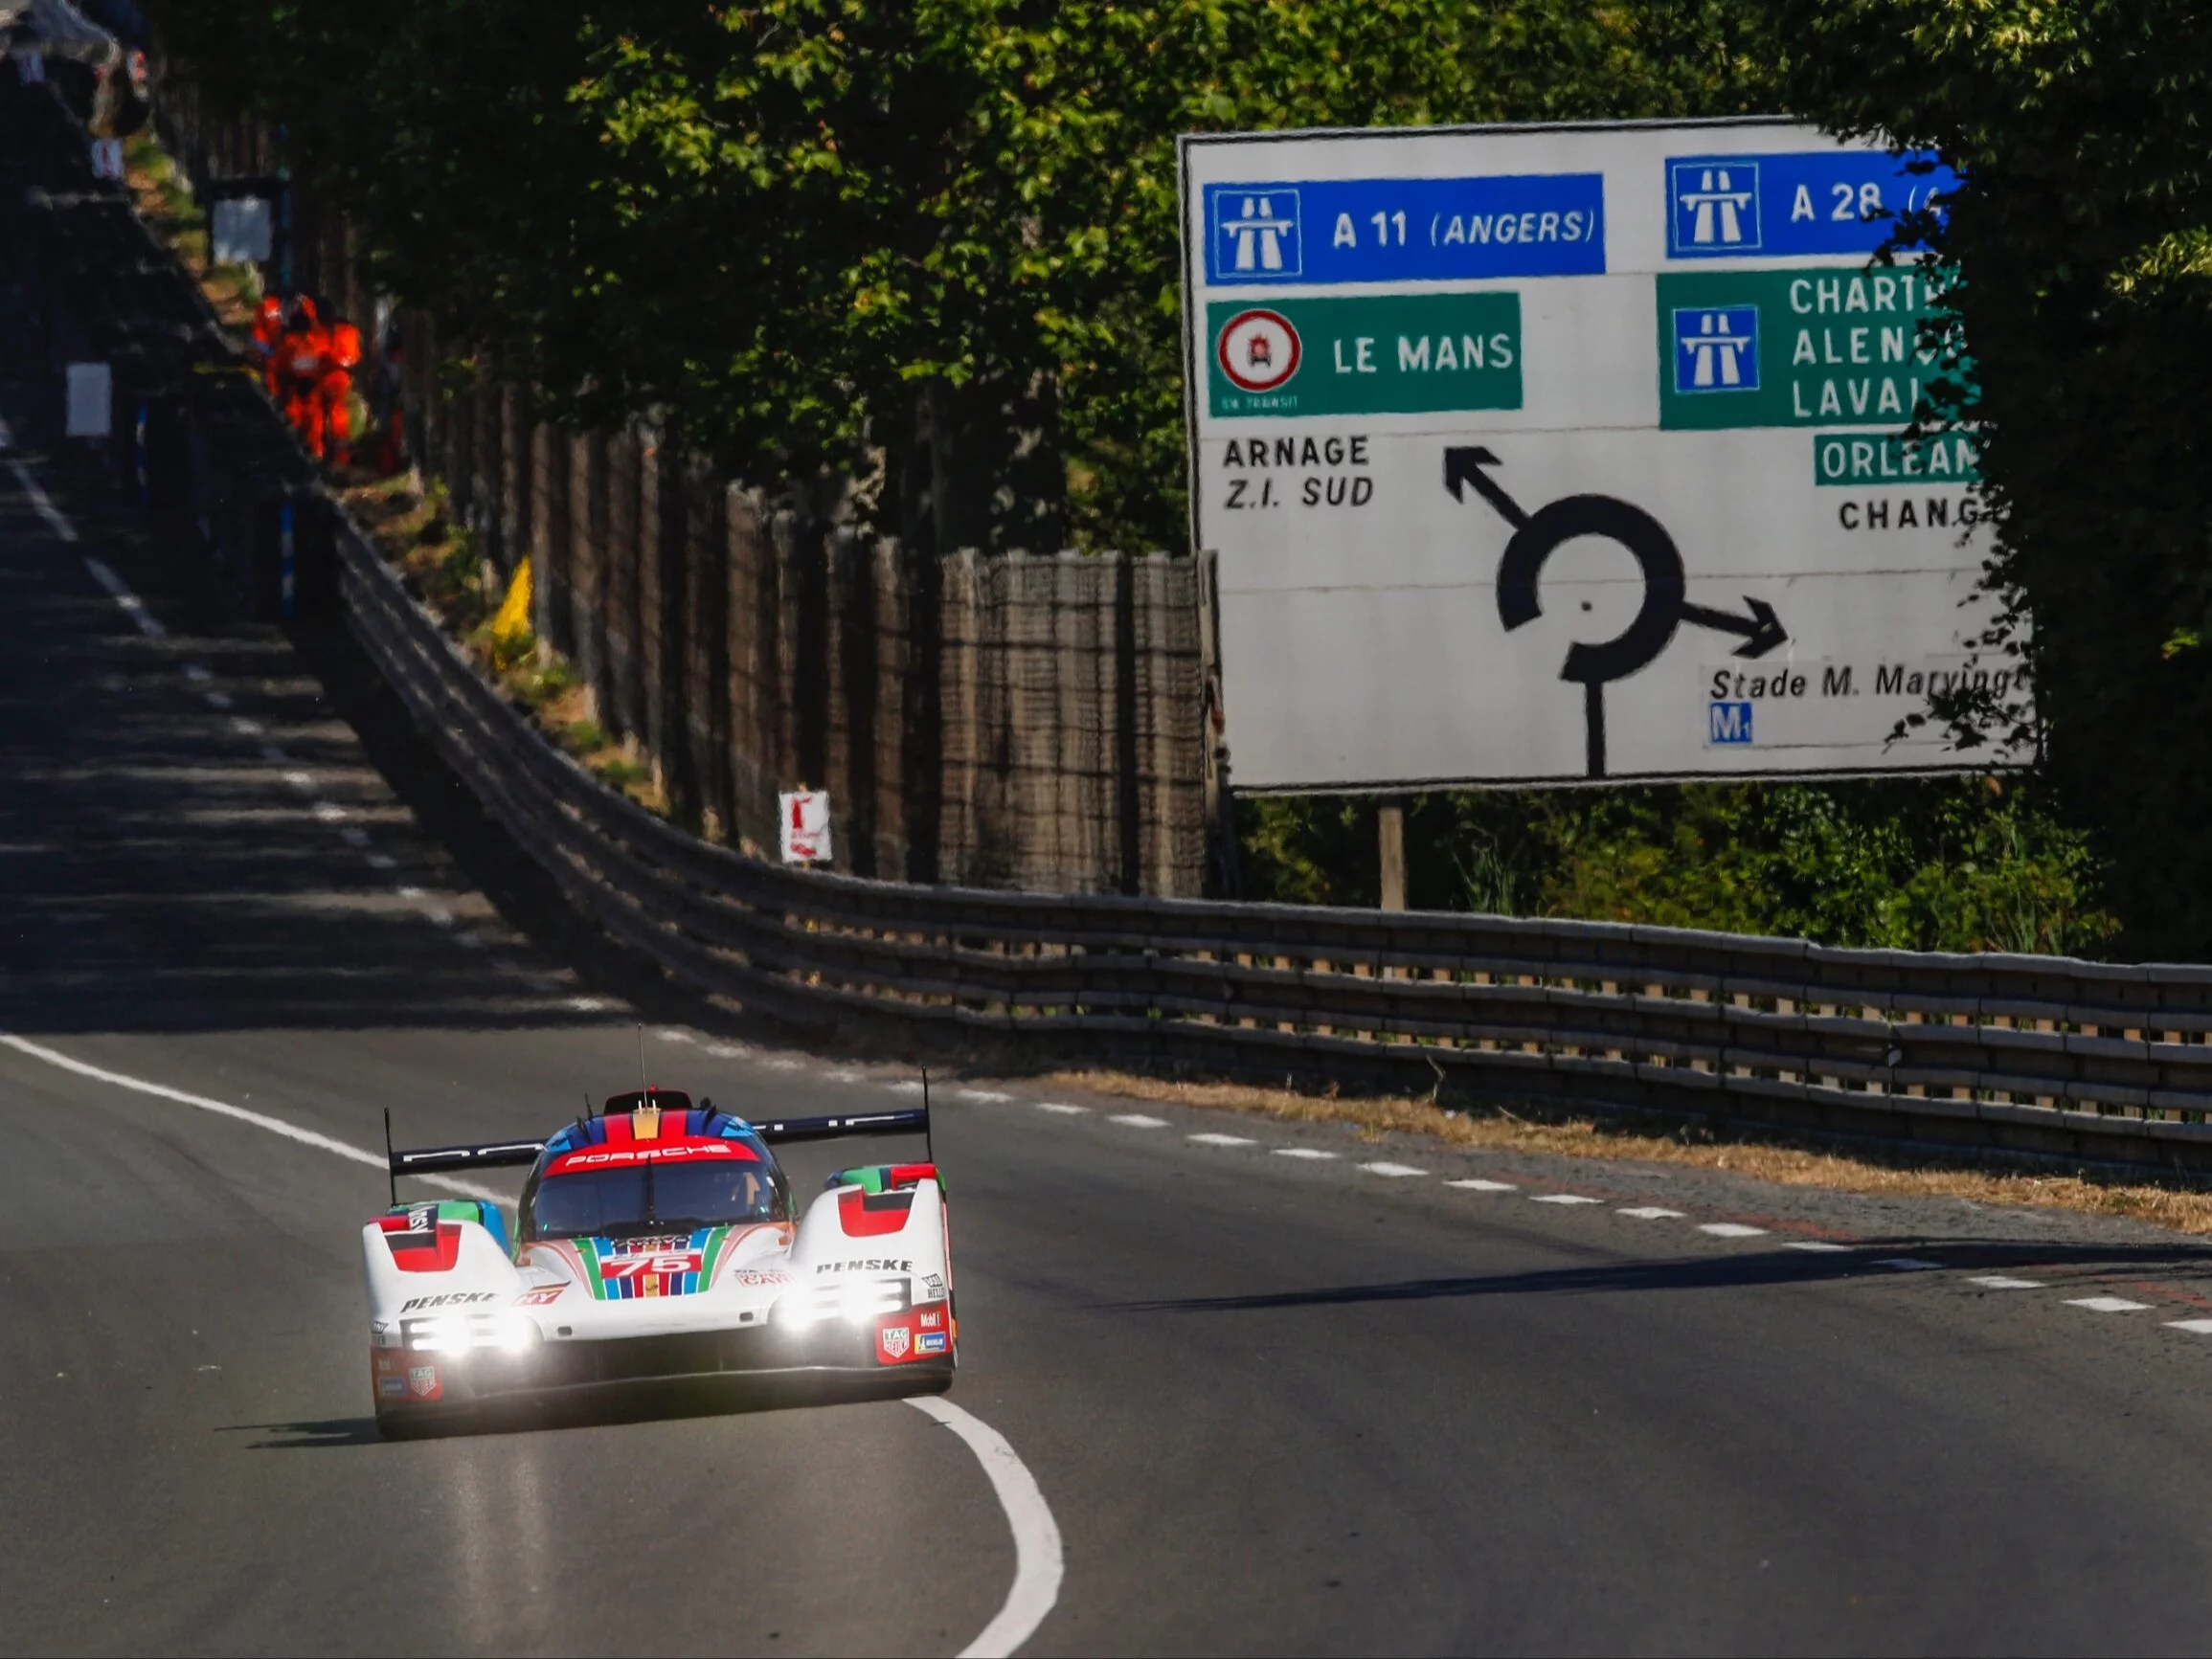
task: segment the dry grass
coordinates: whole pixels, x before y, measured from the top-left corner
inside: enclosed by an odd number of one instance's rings
[[[1498,1107],[1465,1113],[1405,1098],[1320,1096],[1224,1083],[1189,1083],[1108,1071],[1071,1071],[1051,1080],[1073,1088],[1137,1099],[1253,1113],[1289,1121],[1346,1123],[1376,1141],[1389,1132],[1428,1134],[1453,1146],[1604,1159],[1636,1159],[1728,1171],[1779,1184],[1869,1194],[1956,1197],[1989,1204],[2043,1207],[2141,1220],[2189,1234],[2212,1234],[2212,1193],[2090,1177],[1888,1161],[1863,1155],[1818,1151],[1768,1140],[1720,1140],[1692,1128],[1666,1134],[1577,1115],[1521,1116]]]

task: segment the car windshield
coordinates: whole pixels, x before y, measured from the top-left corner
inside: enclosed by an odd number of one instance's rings
[[[718,1163],[589,1170],[551,1177],[538,1187],[531,1202],[532,1236],[540,1238],[612,1237],[692,1230],[706,1226],[783,1219],[781,1198],[766,1170],[759,1165]]]

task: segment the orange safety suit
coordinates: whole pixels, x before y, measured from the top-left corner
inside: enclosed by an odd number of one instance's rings
[[[325,370],[316,388],[328,459],[333,465],[344,467],[351,464],[351,441],[356,435],[352,418],[353,382],[351,370],[360,365],[363,353],[360,333],[354,324],[337,323],[328,331],[328,347],[325,360]]]
[[[300,435],[309,454],[320,460],[325,453],[324,409],[317,390],[327,369],[329,340],[312,300],[303,295],[297,302],[293,325],[279,345],[279,374],[285,417]]]
[[[268,295],[260,303],[251,333],[251,344],[268,395],[274,400],[279,397],[278,349],[283,334],[283,304],[275,295]]]

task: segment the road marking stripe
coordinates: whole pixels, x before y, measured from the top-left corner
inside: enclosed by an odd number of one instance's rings
[[[1087,1113],[1090,1109],[1081,1105],[1054,1102],[1039,1102],[1036,1109],[1045,1112],[1062,1115],[1074,1115]]]
[[[196,684],[206,684],[212,683],[214,676],[212,670],[203,664],[192,662],[184,665],[183,671],[187,678]]]
[[[1035,1479],[1004,1437],[968,1412],[936,1397],[920,1397],[907,1402],[959,1436],[978,1459],[1008,1519],[1017,1551],[1014,1581],[999,1613],[962,1651],[962,1659],[1004,1659],[1031,1636],[1055,1604],[1066,1568],[1060,1531]],[[0,1043],[59,1068],[132,1091],[165,1099],[239,1121],[351,1161],[384,1171],[388,1161],[377,1154],[268,1115],[84,1063],[11,1034],[0,1033]],[[416,1177],[474,1198],[503,1202],[497,1192],[445,1177]]]
[[[242,716],[235,716],[230,723],[233,730],[242,735],[257,736],[263,734],[264,729],[258,721]]]
[[[1480,1178],[1447,1180],[1446,1186],[1462,1190],[1497,1193],[1518,1191],[1518,1184]]]
[[[1656,1206],[1640,1206],[1630,1208],[1623,1208],[1615,1213],[1641,1220],[1685,1219],[1685,1212]]]
[[[17,460],[10,462],[11,468],[20,486],[35,509],[60,540],[75,544],[79,534],[69,520],[60,513],[24,463]]]
[[[1769,1229],[1736,1222],[1720,1222],[1700,1224],[1698,1230],[1712,1236],[1727,1238],[1743,1238],[1766,1235]]]
[[[1126,1113],[1112,1115],[1108,1121],[1128,1127],[1147,1129],[1154,1129],[1167,1127],[1166,1120],[1141,1113]]]
[[[972,1087],[962,1087],[956,1090],[956,1097],[964,1100],[992,1104],[1005,1103],[1013,1099],[1010,1094],[1001,1091]]]
[[[2110,1313],[2149,1310],[2151,1305],[2114,1296],[2098,1295],[2084,1298],[2068,1299],[2066,1305],[2078,1307],[2098,1312]]]
[[[1300,1147],[1274,1148],[1274,1155],[1307,1160],[1328,1160],[1337,1158],[1339,1155],[1334,1152],[1319,1149]]]
[[[1358,1168],[1366,1173],[1388,1178],[1403,1178],[1420,1177],[1428,1174],[1425,1170],[1405,1164],[1388,1161],[1376,1161],[1360,1164]]]
[[[678,1029],[666,1028],[656,1031],[655,1035],[661,1042],[681,1043],[692,1043],[695,1040],[690,1034]]]
[[[924,1092],[924,1087],[918,1080],[902,1080],[888,1083],[885,1087],[891,1091],[905,1094],[919,1094]]]
[[[706,1044],[705,1052],[713,1057],[727,1059],[741,1058],[747,1056],[751,1051],[743,1044],[725,1042]]]
[[[372,867],[387,871],[397,868],[397,861],[390,855],[379,852],[371,852],[367,858],[367,862]]]
[[[92,1065],[11,1034],[0,1033],[0,1043],[58,1068],[122,1088],[160,1098],[243,1122],[307,1146],[386,1172],[388,1165],[383,1155],[275,1117]],[[443,1177],[417,1177],[473,1198],[505,1202],[499,1193],[479,1185]]]
[[[147,609],[139,597],[107,564],[87,554],[82,563],[101,586],[105,589],[143,635],[151,639],[164,639],[169,632]]]
[[[1256,1145],[1256,1139],[1216,1132],[1201,1132],[1187,1135],[1185,1139],[1198,1144],[1221,1147],[1241,1147]]]
[[[204,701],[212,707],[217,710],[227,710],[234,706],[231,696],[219,691],[210,690],[202,693]]]
[[[1543,1194],[1531,1196],[1531,1201],[1566,1206],[1597,1204],[1604,1201],[1596,1198],[1571,1194]]]
[[[782,1071],[796,1071],[803,1068],[803,1062],[788,1057],[768,1058],[761,1063],[768,1068]]]
[[[2017,1289],[2028,1289],[2047,1288],[2045,1282],[2036,1281],[2000,1275],[1986,1275],[1970,1278],[1968,1282],[1987,1289],[2006,1290]]]
[[[2169,1327],[2200,1334],[2212,1334],[2212,1319],[2200,1318],[2194,1319],[2168,1321]]]
[[[937,1396],[912,1397],[906,1402],[960,1437],[982,1465],[1010,1523],[1017,1552],[1014,1581],[1000,1611],[961,1653],[961,1659],[1003,1659],[1014,1653],[1035,1631],[1056,1603],[1066,1568],[1059,1527],[1034,1477],[1003,1436],[977,1418]]]

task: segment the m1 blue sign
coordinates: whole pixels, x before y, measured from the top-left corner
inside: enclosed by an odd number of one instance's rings
[[[1669,201],[1668,257],[1675,259],[1763,258],[1872,254],[1893,235],[1899,214],[1928,209],[1931,199],[1957,188],[1956,175],[1925,151],[1894,156],[1880,150],[1840,150],[1668,157],[1666,171]]]
[[[1303,181],[1206,186],[1208,280],[1213,284],[1298,286],[1604,274],[1604,180],[1598,172],[1549,175]]]

